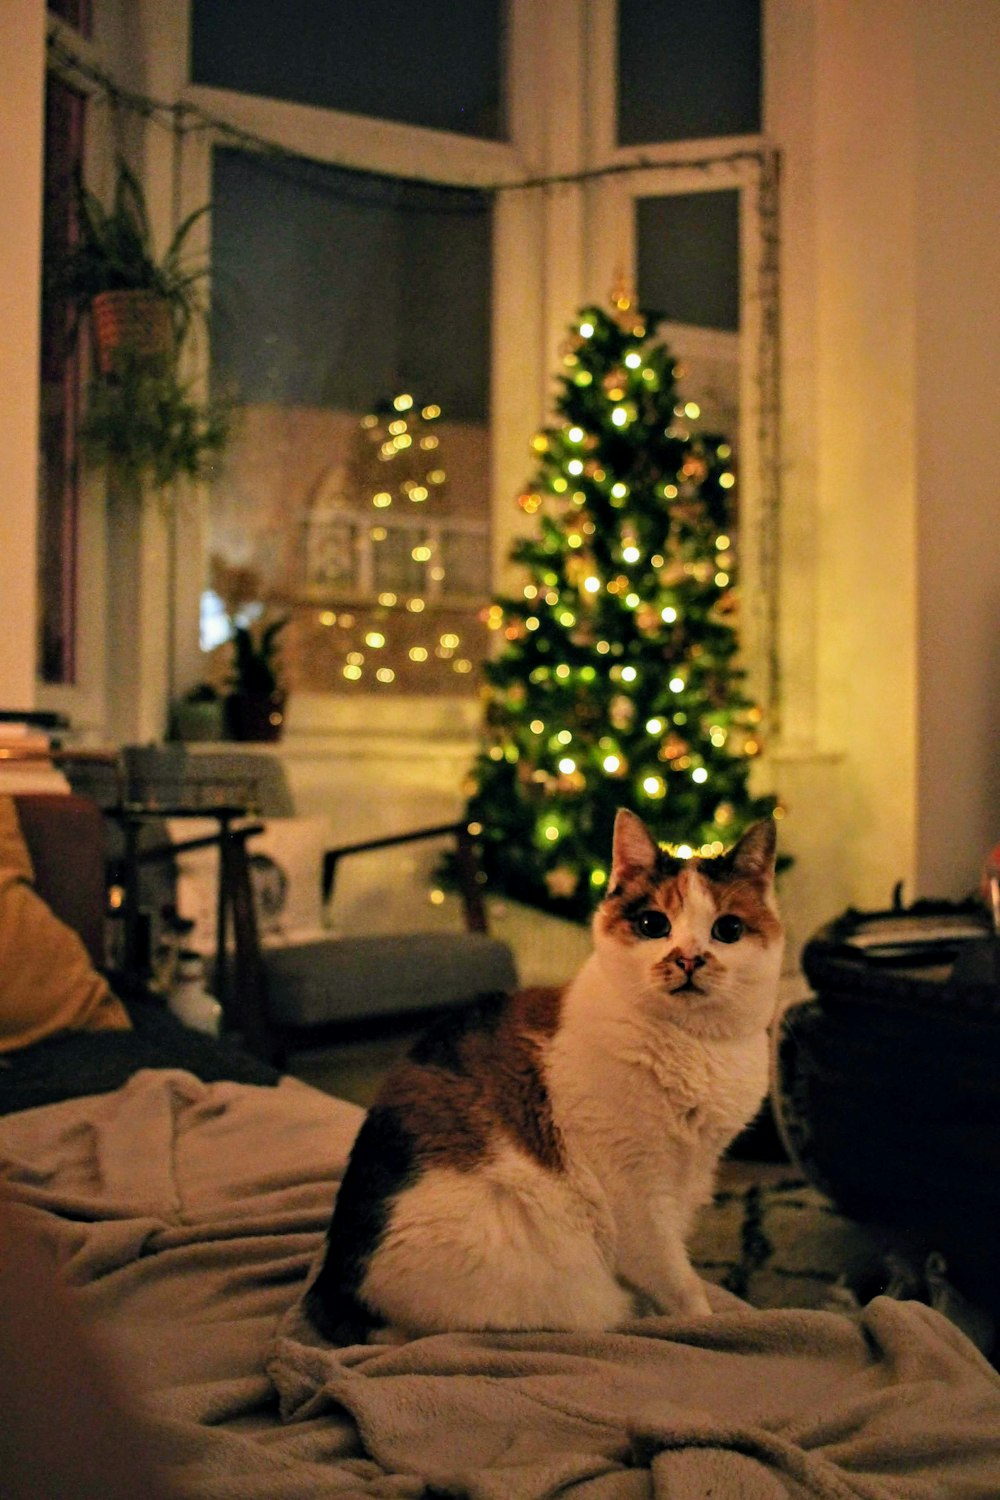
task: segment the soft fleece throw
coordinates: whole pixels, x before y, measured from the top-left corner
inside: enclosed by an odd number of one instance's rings
[[[858,1316],[791,1310],[757,1312],[722,1291],[711,1291],[718,1315],[702,1320],[647,1319],[603,1336],[448,1334],[391,1346],[332,1348],[304,1323],[297,1308],[305,1278],[321,1247],[333,1196],[361,1112],[287,1079],[274,1090],[233,1083],[205,1084],[180,1071],[150,1069],[116,1092],[28,1110],[0,1122],[0,1161],[10,1192],[51,1245],[84,1310],[110,1333],[153,1425],[157,1450],[180,1494],[199,1500],[323,1500],[327,1497],[473,1497],[477,1500],[646,1500],[806,1500],[995,1500],[1000,1493],[1000,1378],[958,1330],[924,1305],[877,1299]]]

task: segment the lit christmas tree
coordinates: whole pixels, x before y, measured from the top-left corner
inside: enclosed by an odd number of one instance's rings
[[[505,646],[485,668],[487,683],[483,743],[475,767],[468,816],[479,828],[488,889],[580,918],[590,911],[606,883],[615,811],[625,804],[640,813],[656,837],[678,855],[720,853],[754,820],[775,810],[775,798],[750,795],[748,772],[760,748],[761,711],[746,695],[738,660],[733,519],[736,477],[729,443],[695,430],[698,407],[680,403],[670,351],[647,336],[648,320],[624,290],[613,295],[611,313],[588,306],[571,326],[556,403],[559,422],[533,439],[538,471],[517,503],[537,520],[537,534],[516,544],[510,557],[528,573],[522,596],[499,598],[489,611],[489,624],[504,635]]]

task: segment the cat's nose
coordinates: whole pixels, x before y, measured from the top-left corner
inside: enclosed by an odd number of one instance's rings
[[[690,978],[696,970],[704,965],[706,961],[703,955],[697,954],[690,954],[678,953],[673,956],[676,966],[684,972]]]

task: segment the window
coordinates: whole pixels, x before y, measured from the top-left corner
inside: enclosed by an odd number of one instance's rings
[[[761,127],[761,0],[618,0],[618,142],[622,146],[758,133]]]
[[[490,139],[504,138],[504,125],[501,88],[503,45],[501,0],[462,0],[462,4],[395,0],[284,0],[280,5],[271,0],[194,0],[191,10],[191,81],[293,103],[349,112]]]
[[[489,596],[488,427],[491,203],[484,193],[418,184],[227,148],[216,150],[213,183],[213,382],[235,394],[239,410],[235,441],[212,495],[209,542],[217,589],[234,603],[273,602],[293,612],[288,644],[298,688],[331,691],[473,692],[486,629],[478,617]],[[258,591],[258,601],[231,599],[237,581]]]

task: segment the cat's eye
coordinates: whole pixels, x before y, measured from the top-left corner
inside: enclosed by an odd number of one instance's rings
[[[730,944],[737,942],[743,936],[746,929],[744,921],[733,913],[720,915],[715,922],[712,929],[712,937],[719,942]]]
[[[634,924],[636,931],[644,938],[654,939],[666,937],[671,932],[671,925],[668,917],[663,911],[655,909],[648,909],[639,913]]]

